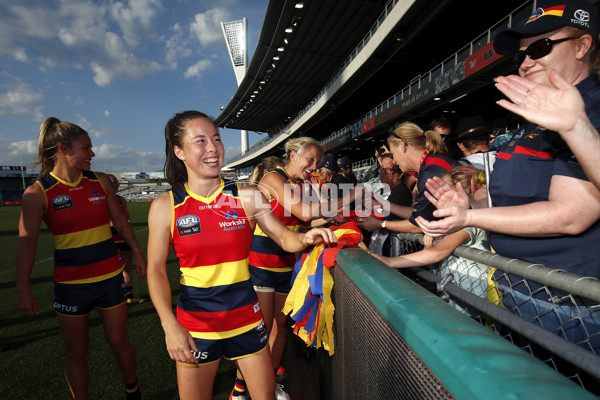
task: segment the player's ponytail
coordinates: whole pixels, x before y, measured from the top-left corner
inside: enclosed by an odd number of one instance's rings
[[[39,176],[42,176],[50,172],[53,168],[58,155],[59,143],[62,143],[67,150],[71,148],[73,140],[81,135],[88,135],[85,130],[77,125],[64,121],[62,121],[55,117],[49,117],[41,124],[38,139],[38,158],[35,165],[41,165]]]

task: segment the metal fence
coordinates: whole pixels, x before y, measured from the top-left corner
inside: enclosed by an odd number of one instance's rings
[[[420,285],[437,294],[456,308],[541,360],[594,394],[600,396],[600,283],[599,279],[582,277],[568,272],[501,256],[490,252],[463,246],[458,247],[452,255],[438,264],[422,268],[407,268],[400,271]],[[422,235],[401,233],[392,238],[392,255],[408,254],[422,249]]]

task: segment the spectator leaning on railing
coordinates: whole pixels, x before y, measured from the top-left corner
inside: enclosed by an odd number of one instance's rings
[[[438,199],[430,199],[440,209],[433,214],[444,219],[430,222],[420,217],[417,221],[426,233],[437,236],[453,232],[466,226],[475,226],[492,231],[490,238],[493,249],[503,255],[549,266],[583,276],[600,277],[600,259],[596,250],[600,237],[600,192],[588,179],[579,163],[559,134],[529,121],[499,153],[490,180],[490,192],[495,208],[472,210],[461,207],[453,207],[463,194],[454,190],[436,178],[428,183],[431,194]],[[598,71],[598,44],[600,28],[600,18],[594,6],[584,0],[567,0],[557,1],[538,1],[538,8],[525,24],[499,33],[494,42],[495,52],[513,56],[521,77],[537,85],[552,87],[550,79],[552,70],[558,72],[566,83],[576,86],[583,98],[587,115],[596,130],[600,125],[600,83],[594,71]],[[500,278],[498,282],[506,288],[511,285],[511,297],[504,293],[504,304],[527,319],[578,343],[590,336],[590,344],[597,353],[600,349],[600,317],[581,304],[577,306],[555,305],[541,286],[531,282],[527,286],[521,278],[510,275],[506,278]],[[527,97],[530,88],[524,86],[520,97]],[[562,323],[572,319],[571,328],[560,327]]]
[[[388,145],[394,160],[401,170],[416,177],[418,195],[414,207],[406,207],[390,204],[390,212],[404,220],[398,221],[382,221],[370,216],[359,224],[360,228],[370,231],[381,228],[385,228],[391,231],[415,233],[421,233],[421,229],[416,225],[415,218],[419,216],[431,219],[435,208],[425,196],[426,189],[425,184],[428,179],[434,176],[442,176],[456,164],[456,160],[447,155],[447,147],[439,134],[433,131],[423,131],[417,124],[406,122],[388,134]]]

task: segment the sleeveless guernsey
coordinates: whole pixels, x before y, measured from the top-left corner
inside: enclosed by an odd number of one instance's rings
[[[256,294],[251,283],[248,268],[248,254],[252,237],[252,228],[239,195],[239,188],[237,184],[221,180],[221,184],[214,194],[207,198],[194,194],[188,187],[172,189],[170,193],[172,204],[172,247],[179,261],[181,274],[181,290],[177,305],[177,319],[182,326],[189,331],[192,337],[213,340],[234,337],[259,325],[263,318]]]
[[[296,260],[296,255],[288,252],[284,250],[275,242],[264,233],[257,224],[254,231],[250,253],[249,264],[255,267],[276,272],[285,272],[292,271]],[[280,219],[287,228],[294,231],[298,231],[300,226],[300,220],[292,215],[285,215],[290,213],[286,211],[275,197],[270,200],[271,207],[275,216]],[[286,180],[286,184],[295,185],[281,167],[278,167],[272,171],[278,173]]]
[[[72,183],[61,180],[51,172],[43,176],[36,181],[44,190],[46,199],[46,212],[43,218],[55,239],[55,259],[54,278],[55,282],[73,284],[99,282],[121,273],[124,263],[118,254],[110,229],[110,217],[106,197],[106,192],[96,174],[91,171],[83,171],[78,180]]]

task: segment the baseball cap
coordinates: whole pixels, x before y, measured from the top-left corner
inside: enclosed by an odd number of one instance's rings
[[[457,141],[461,142],[460,141],[477,137],[488,136],[492,133],[493,129],[486,126],[483,117],[480,115],[475,115],[470,117],[464,118],[458,121],[457,126]]]
[[[326,168],[332,171],[333,171],[337,170],[336,165],[336,160],[334,156],[324,156],[321,160],[317,167],[318,168]]]
[[[351,162],[349,158],[347,157],[341,157],[337,159],[337,164],[338,168],[344,168],[342,169],[351,168]]]
[[[520,43],[521,36],[533,36],[552,31],[566,26],[574,27],[590,33],[595,40],[599,43],[600,25],[600,19],[598,11],[594,5],[586,0],[541,0],[537,2],[537,7],[533,13],[525,22],[499,33],[494,40],[493,44],[495,52],[502,55],[513,55],[519,51]]]

